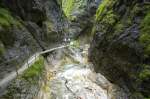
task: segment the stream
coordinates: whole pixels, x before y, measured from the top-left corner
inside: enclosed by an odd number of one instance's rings
[[[72,45],[72,43],[69,47],[58,48],[54,50],[50,50],[49,54],[45,57],[43,64],[44,66],[44,70],[42,70],[41,75],[31,78],[25,79],[23,75],[18,76],[18,77],[11,82],[4,94],[0,99],[129,99],[127,98],[129,94],[126,92],[121,88],[113,84],[105,78],[102,74],[98,73],[95,72],[93,68],[93,64],[89,62],[88,58],[88,54],[89,44],[79,45]]]
[[[47,61],[45,61],[46,67],[45,79],[41,81],[41,87],[39,92],[36,98],[34,99],[126,99],[121,97],[125,97],[126,94],[118,87],[110,83],[105,77],[100,74],[95,73],[92,67],[93,67],[91,63],[88,62],[88,51],[89,45],[87,44],[88,45],[81,46],[77,48],[75,47],[70,47],[52,52],[47,59]]]

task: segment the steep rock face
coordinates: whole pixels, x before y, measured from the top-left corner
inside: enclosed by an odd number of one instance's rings
[[[150,12],[149,13],[150,9],[149,3],[143,0],[103,0],[102,5],[101,3],[97,11],[96,18],[95,26],[93,27],[93,31],[95,34],[89,51],[90,55],[89,56],[90,60],[95,66],[95,70],[102,73],[111,81],[125,88],[129,89],[130,92],[137,95],[142,93],[145,97],[149,97],[150,93],[150,53],[149,48],[150,44],[149,39],[150,35],[148,31],[150,31],[150,27],[149,29],[150,23],[150,16],[149,18]]]
[[[6,90],[1,92],[0,90],[0,99],[33,99],[33,97],[37,96],[38,92],[41,87],[40,81],[42,81],[42,76],[43,78],[42,74],[44,69],[44,59],[43,57],[39,57],[39,59],[26,70],[18,77],[12,81],[11,81],[9,85],[8,85]]]
[[[29,29],[29,31],[31,30],[31,34],[33,32],[35,36],[39,34],[35,31],[35,30],[39,28],[41,28],[42,29],[41,34],[42,34],[39,41],[45,41],[43,42],[49,41],[51,41],[46,43],[49,43],[53,41],[53,40],[57,41],[55,40],[62,37],[67,30],[68,27],[66,19],[63,12],[61,8],[60,1],[58,3],[58,0],[21,0],[23,1],[15,0],[4,0],[5,4],[9,7],[11,11],[17,15],[23,20],[26,22],[27,28],[33,28],[35,29],[33,30]],[[31,23],[28,23],[29,22]],[[36,33],[38,34],[35,34]]]
[[[91,28],[93,25],[94,20],[94,16],[96,12],[96,8],[97,10],[99,3],[102,1],[100,0],[62,0],[62,7],[64,11],[65,15],[66,15],[70,22],[70,36],[73,37],[78,37],[78,36],[83,34],[83,33],[87,34],[88,32],[89,34],[92,29]]]
[[[63,41],[63,38],[66,34],[68,26],[65,17],[61,8],[61,4],[60,6],[57,0],[21,0],[23,1],[17,0],[1,0],[0,3],[0,79],[4,78],[5,75],[10,72],[13,71],[21,66],[21,65],[27,58],[35,53],[46,49],[50,47],[54,44],[59,43]]]

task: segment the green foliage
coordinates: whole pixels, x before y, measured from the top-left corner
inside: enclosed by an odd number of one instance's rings
[[[96,19],[97,21],[100,20],[100,17],[102,13],[105,9],[107,4],[108,4],[109,0],[103,0],[101,4],[100,4],[96,13]]]
[[[131,26],[132,22],[130,17],[127,18],[129,19],[123,19],[116,23],[114,27],[114,34],[118,34],[123,32],[127,27]]]
[[[112,10],[108,11],[105,17],[105,19],[104,17],[101,21],[106,24],[112,25],[116,22],[115,18],[116,20],[116,15],[114,14]]]
[[[0,40],[0,57],[5,51],[5,49],[3,44]]]
[[[150,56],[150,11],[145,17],[141,24],[141,34],[139,40],[144,47],[145,55],[146,57]]]
[[[20,25],[20,23],[12,17],[12,16],[9,11],[3,8],[0,8],[0,26],[5,27],[9,27],[13,24]]]
[[[132,15],[135,16],[137,15],[135,14],[138,14],[142,9],[139,4],[136,4],[131,11]]]
[[[41,56],[40,59],[37,61],[30,67],[25,71],[22,77],[28,81],[31,81],[32,83],[33,78],[36,77],[37,77],[42,74],[42,73],[44,66],[44,60]]]
[[[80,41],[79,40],[75,40],[71,42],[70,41],[70,45],[73,47],[75,47],[79,48],[80,46]]]
[[[143,98],[146,99],[150,99],[150,97],[148,98]]]
[[[150,78],[150,66],[145,64],[141,65],[143,66],[143,70],[140,72],[139,77],[141,80],[146,80]]]
[[[140,74],[140,79],[145,80],[150,78],[150,70],[147,69],[143,70]]]
[[[12,24],[13,20],[12,16],[10,15],[9,11],[3,8],[0,8],[0,25],[5,26],[10,26]]]
[[[4,99],[14,99],[14,95],[20,93],[20,94],[24,94],[24,90],[23,92],[24,89],[29,89],[33,86],[37,86],[38,89],[38,79],[41,74],[43,70],[44,64],[44,60],[41,56],[38,61],[37,61],[23,73],[23,75],[17,77],[17,79],[12,82],[11,83],[8,87],[8,88],[5,94],[1,97],[0,98],[1,99],[1,98]],[[19,84],[18,82],[19,79]],[[23,87],[22,85],[23,82]]]
[[[116,0],[103,0],[98,9],[96,14],[96,18],[95,20],[96,22],[94,27],[93,30],[94,34],[96,32],[104,33],[104,36],[102,37],[106,38],[102,41],[106,40],[106,42],[109,41],[111,42],[112,41],[122,33],[137,22],[137,18],[141,18],[142,17],[141,15],[142,13],[146,13],[148,11],[143,10],[144,6],[143,7],[136,1],[131,1],[131,4],[128,5],[124,4],[126,1]],[[150,12],[148,13],[140,25],[141,33],[139,40],[140,42],[144,47],[145,56],[149,58],[148,59],[150,58]],[[148,79],[150,79],[150,64],[149,66],[139,67],[144,69],[140,72],[139,71],[137,72],[129,73],[129,77],[132,78],[136,78],[138,79],[133,87],[135,88],[139,85],[144,81]]]
[[[75,12],[80,13],[84,13],[85,9],[86,5],[87,7],[87,2],[89,1],[86,0],[62,0],[62,7],[64,11],[64,12],[70,21],[76,21],[77,17],[76,15],[72,15],[74,11]]]
[[[70,17],[70,13],[72,12],[74,5],[74,0],[63,0],[63,6],[64,4],[63,8],[65,13],[67,17]]]
[[[98,10],[97,8],[96,17],[95,19],[98,26],[99,26],[98,29],[99,31],[105,33],[105,32],[109,32],[111,31],[107,31],[111,29],[112,30],[111,33],[112,35],[109,37],[113,37],[114,35],[122,33],[124,30],[132,25],[133,21],[132,21],[139,12],[141,12],[142,8],[137,4],[124,8],[126,9],[123,10],[127,12],[118,12],[113,10],[117,7],[114,7],[119,4],[120,2],[121,4],[121,0],[120,1],[114,0],[103,0],[101,4],[100,3]],[[100,24],[102,25],[99,25]]]
[[[96,23],[101,24],[103,25],[99,25],[98,30],[102,30],[100,31],[105,33],[106,32],[108,28],[112,28],[113,26],[113,24],[114,26],[116,22],[118,17],[116,13],[115,14],[112,7],[113,3],[117,2],[114,0],[103,0],[101,4],[99,6],[96,13],[95,19]]]
[[[98,30],[102,30],[100,31],[105,33],[109,27],[110,28],[111,28],[115,25],[117,17],[116,14],[114,14],[113,10],[109,10],[111,11],[108,11],[104,14],[106,15],[101,15],[100,17],[99,20],[95,21],[98,23],[103,24],[99,26],[101,27],[97,27],[100,29]],[[101,18],[101,16],[103,16],[103,18]]]
[[[114,28],[115,30],[115,34],[120,33],[124,31],[124,25],[120,22],[116,24]]]
[[[113,12],[113,4],[117,2],[116,0],[103,0],[101,4],[99,6],[96,13],[96,19],[95,17],[96,21],[100,21],[104,16],[105,15],[109,14]]]

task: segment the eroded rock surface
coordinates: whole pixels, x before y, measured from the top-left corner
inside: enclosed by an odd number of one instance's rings
[[[93,29],[95,34],[95,35],[91,44],[91,47],[89,53],[90,53],[89,57],[94,66],[96,72],[100,72],[104,75],[111,81],[125,88],[125,89],[128,88],[133,94],[137,95],[137,98],[141,99],[143,99],[139,96],[144,95],[144,97],[149,97],[150,93],[149,83],[150,81],[150,77],[148,73],[149,71],[150,73],[150,57],[148,49],[149,44],[150,44],[148,39],[146,38],[150,36],[149,33],[149,29],[146,24],[149,24],[150,17],[148,17],[149,15],[149,5],[143,0],[133,0],[131,1],[127,0],[121,1],[123,0],[104,0],[97,10],[95,25]],[[135,97],[132,99],[136,99]]]
[[[16,70],[18,68],[31,56],[35,53],[40,51],[45,50],[53,46],[57,46],[59,42],[59,44],[63,42],[63,38],[67,35],[67,27],[68,29],[67,21],[59,4],[56,0],[21,0],[23,1],[17,0],[1,0],[0,3],[0,55],[0,79],[2,79],[7,76],[7,74],[11,72]]]
[[[63,54],[60,55],[63,56],[63,60],[60,56],[59,51],[53,52],[55,56],[51,55],[50,56],[49,58],[50,62],[47,68],[47,76],[46,74],[47,81],[43,82],[41,89],[38,95],[38,99],[126,99],[129,94],[125,92],[120,88],[114,85],[108,81],[105,77],[100,74],[95,73],[92,68],[93,68],[91,64],[87,62],[87,49],[85,49],[89,47],[83,46],[84,49],[70,48],[63,50],[67,53]],[[83,59],[83,61],[80,60]],[[56,64],[55,65],[55,66],[52,65]]]

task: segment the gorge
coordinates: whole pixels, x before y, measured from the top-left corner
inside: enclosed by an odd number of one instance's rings
[[[0,0],[0,99],[150,99],[150,0]]]

